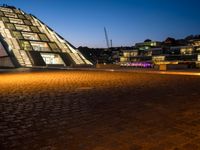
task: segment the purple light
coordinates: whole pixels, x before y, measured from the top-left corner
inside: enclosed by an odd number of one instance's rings
[[[150,68],[154,66],[150,63],[146,62],[133,62],[131,63],[127,63],[126,66],[135,67],[146,68]]]

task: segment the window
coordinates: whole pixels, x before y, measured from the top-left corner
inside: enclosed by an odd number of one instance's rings
[[[21,14],[21,11],[17,9],[14,9],[14,12],[18,14]]]
[[[38,28],[34,26],[31,26],[31,30],[34,32],[38,32],[36,33],[40,32]]]
[[[4,16],[3,12],[1,10],[0,12],[0,16]]]
[[[194,41],[192,45],[195,46],[200,46],[200,41],[198,40],[196,41]]]
[[[32,48],[29,42],[27,41],[20,41],[20,45],[23,50],[32,50]]]
[[[13,36],[18,39],[23,39],[23,37],[21,33],[17,31],[12,31]]]
[[[20,50],[21,56],[22,56],[26,66],[27,66],[31,67],[32,65],[26,51],[21,50],[21,52]]]
[[[31,20],[32,24],[35,26],[39,26],[41,25],[37,22],[39,21],[33,20]]]
[[[31,20],[32,19],[30,15],[25,14],[25,17],[29,20]]]
[[[5,12],[4,13],[6,17],[18,18],[17,17],[17,15],[13,13]]]
[[[181,50],[180,50],[182,55],[188,54],[192,54],[193,52],[193,48],[191,47],[187,47],[185,48],[181,48]]]
[[[44,34],[39,34],[40,39],[43,41],[49,41],[48,37]]]
[[[30,30],[29,26],[23,25],[15,24],[16,29],[22,31],[30,31]]]
[[[28,20],[24,20],[24,23],[27,25],[32,25],[32,23]]]
[[[23,37],[28,40],[39,40],[39,38],[37,34],[36,33],[32,33],[22,32]]]
[[[60,64],[65,65],[62,59],[59,54],[44,53],[41,53],[41,55],[46,64]]]
[[[50,49],[47,43],[43,42],[39,42],[31,41],[31,44],[34,50],[37,51],[50,51]]]
[[[165,61],[165,56],[153,56],[152,59],[154,62],[158,62]]]
[[[7,28],[11,30],[15,30],[15,26],[14,25],[10,23],[7,23],[5,24]]]
[[[21,19],[26,19],[24,15],[20,14],[18,14],[18,17]]]
[[[1,7],[0,6],[0,10],[6,12],[11,12],[12,13],[13,12],[12,9]]]
[[[1,20],[0,23],[0,28],[3,29],[5,28],[5,26],[3,22]]]
[[[24,23],[21,19],[9,18],[11,23],[24,24]]]
[[[2,17],[2,21],[5,22],[9,22],[9,19],[6,17]]]
[[[59,51],[59,49],[56,43],[48,43],[52,50],[55,51]]]

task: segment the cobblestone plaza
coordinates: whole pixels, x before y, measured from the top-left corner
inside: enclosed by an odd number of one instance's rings
[[[199,92],[200,78],[197,76],[186,76],[168,75],[150,74],[127,72],[84,71],[46,71],[42,72],[20,73],[0,73],[0,150],[87,150],[191,150],[200,150],[200,105]]]

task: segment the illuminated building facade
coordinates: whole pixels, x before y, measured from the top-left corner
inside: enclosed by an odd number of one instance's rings
[[[58,67],[75,66],[79,66],[92,65],[92,63],[87,60],[78,50],[67,41],[33,15],[27,14],[21,10],[11,6],[1,6],[0,9],[0,67],[40,67],[38,66],[47,67]]]
[[[141,49],[141,47],[146,47],[146,45],[151,42],[145,43],[140,43],[135,45],[135,49],[131,50],[126,50],[122,51],[122,54],[120,58],[120,64],[121,66],[140,67],[154,67],[157,65],[183,65],[187,66],[190,68],[200,68],[200,39],[196,39],[188,41],[186,45],[182,45],[172,46],[165,47],[161,45],[160,44],[156,46],[152,45],[145,49],[146,48]]]

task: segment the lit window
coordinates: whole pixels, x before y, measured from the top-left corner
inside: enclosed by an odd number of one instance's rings
[[[6,12],[11,12],[12,13],[13,12],[12,9],[7,8],[3,7],[0,7],[0,10]]]
[[[44,34],[39,34],[39,38],[40,37],[42,41],[49,41],[48,37]]]
[[[20,14],[21,14],[21,11],[17,9],[14,9],[15,13]]]
[[[9,18],[9,19],[11,23],[24,24],[24,23],[21,19]]]
[[[26,19],[24,15],[20,14],[18,14],[18,17],[21,19]]]
[[[17,39],[12,38],[11,40],[13,47],[13,49],[20,49],[19,44],[17,40]]]
[[[4,16],[3,12],[1,10],[0,12],[0,16]]]
[[[60,64],[65,65],[59,54],[44,53],[41,53],[41,55],[46,64]]]
[[[155,62],[160,62],[165,60],[165,56],[154,56],[153,58],[152,56],[152,60]]]
[[[32,23],[28,20],[24,20],[24,23],[27,25],[32,25]]]
[[[40,32],[38,28],[34,26],[31,26],[31,30],[34,32],[38,32],[36,33]]]
[[[23,37],[21,33],[17,31],[12,31],[13,36],[18,39],[23,39]]]
[[[30,30],[29,26],[23,25],[15,24],[16,29],[22,31],[30,31]]]
[[[14,25],[10,23],[7,23],[5,24],[7,28],[11,30],[15,30],[15,26]]]
[[[6,17],[18,18],[17,17],[17,15],[13,13],[5,12],[4,13]]]
[[[55,51],[59,51],[59,49],[56,43],[48,43],[52,50]]]
[[[30,15],[26,14],[25,13],[25,17],[29,20],[33,19],[32,18]]]
[[[5,22],[9,22],[9,19],[6,17],[2,17],[2,21]]]
[[[187,54],[192,54],[193,52],[193,48],[181,48],[181,54],[184,54],[182,55]]]
[[[38,22],[35,20],[31,20],[32,24],[35,26],[40,26]]]
[[[37,34],[36,33],[32,33],[22,32],[22,34],[25,39],[32,40],[39,40],[39,38]]]
[[[50,49],[47,43],[43,42],[38,42],[32,41],[30,42],[32,46],[35,51],[50,51]]]
[[[5,27],[4,23],[1,21],[0,22],[0,29],[4,29]]]
[[[32,50],[32,48],[29,42],[27,41],[20,41],[20,45],[23,50]]]
[[[125,57],[130,57],[130,53],[128,52],[124,52],[123,55]]]

